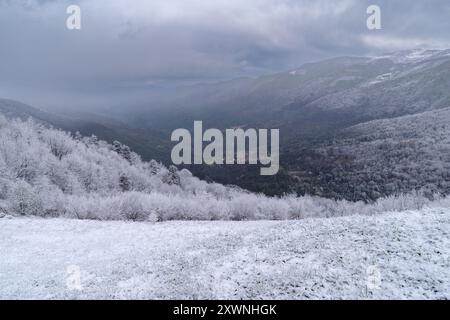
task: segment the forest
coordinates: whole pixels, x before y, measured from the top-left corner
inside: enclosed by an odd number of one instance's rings
[[[409,209],[417,209],[438,204],[448,200],[435,194],[432,199],[419,193],[392,195],[370,203],[359,201],[335,200],[306,195],[298,197],[294,194],[272,197],[247,191],[238,187],[203,181],[193,175],[186,169],[179,170],[174,166],[167,167],[155,161],[144,161],[128,147],[116,141],[110,145],[94,136],[84,137],[77,133],[73,134],[47,127],[32,120],[8,119],[0,115],[0,215],[63,217],[81,219],[147,221],[186,220],[254,220],[269,219],[273,220],[300,219],[310,217],[328,217],[350,215],[356,212],[369,215],[389,211],[403,211]]]

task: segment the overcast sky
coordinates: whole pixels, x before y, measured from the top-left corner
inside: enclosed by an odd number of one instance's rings
[[[295,68],[306,62],[342,55],[368,55],[416,47],[437,48],[450,48],[450,0],[444,0],[195,0],[83,0],[79,1],[23,0],[0,0],[0,97],[17,99],[40,107],[61,105],[80,106],[108,105],[122,99],[145,99],[145,92],[155,87],[203,81],[214,81],[244,76],[253,76]],[[72,31],[66,29],[66,7],[71,4],[78,4],[82,11],[82,30]],[[369,31],[366,26],[366,9],[371,4],[378,4],[382,11],[382,30]]]

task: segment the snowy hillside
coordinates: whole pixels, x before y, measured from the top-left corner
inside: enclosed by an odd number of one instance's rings
[[[167,168],[155,161],[144,162],[126,146],[116,142],[111,145],[99,140],[95,137],[84,138],[76,134],[73,136],[62,131],[47,128],[32,121],[9,120],[0,116],[0,215],[59,217],[84,219],[149,221],[182,220],[223,220],[298,219],[308,217],[325,217],[349,215],[355,212],[373,214],[391,210],[420,209],[431,201],[417,194],[403,195],[381,199],[371,205],[360,202],[337,201],[314,197],[285,196],[281,198],[270,198],[263,195],[253,194],[237,188],[201,181],[186,170],[179,171],[174,167]]]
[[[366,122],[343,130],[337,138],[316,147],[315,152],[317,156],[314,163],[319,181],[317,185],[324,185],[323,195],[330,197],[345,193],[347,198],[362,199],[376,199],[390,194],[406,192],[420,189],[426,194],[450,194],[450,107],[421,113],[394,118]],[[321,158],[324,164],[319,169],[317,157]]]
[[[450,299],[450,209],[428,209],[427,210],[385,214],[371,217],[361,216],[326,219],[310,219],[286,222],[180,222],[146,223],[82,221],[77,220],[26,218],[0,219],[0,298],[54,298],[75,299],[79,298],[196,299],[204,298],[215,299],[319,299],[364,299],[381,298]]]

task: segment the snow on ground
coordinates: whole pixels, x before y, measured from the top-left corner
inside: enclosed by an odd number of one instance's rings
[[[376,216],[354,216],[324,219],[309,219],[298,221],[216,222],[192,222],[136,223],[27,218],[0,219],[0,298],[19,298],[23,299],[46,298],[80,299],[84,298],[191,299],[262,299],[297,299],[336,298],[340,299],[405,298],[450,298],[450,209],[429,209],[421,212],[392,213]],[[81,288],[76,287],[77,275],[73,265],[80,267]]]

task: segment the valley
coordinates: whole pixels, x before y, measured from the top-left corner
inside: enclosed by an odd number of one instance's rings
[[[281,195],[286,193],[309,194],[339,199],[371,201],[394,193],[416,191],[422,191],[429,195],[435,193],[449,194],[447,170],[448,148],[428,148],[428,140],[444,138],[448,133],[444,122],[448,119],[446,110],[450,107],[450,50],[414,50],[396,52],[376,57],[343,57],[304,65],[295,70],[256,78],[244,78],[217,83],[178,87],[157,95],[149,94],[148,104],[123,107],[110,107],[105,118],[105,111],[91,114],[66,112],[65,116],[39,112],[37,116],[56,127],[86,135],[94,134],[109,142],[117,140],[129,146],[146,160],[156,159],[170,166],[170,154],[174,143],[169,141],[171,133],[180,127],[191,131],[193,122],[201,119],[205,127],[218,129],[224,132],[228,128],[280,129],[280,169],[276,176],[259,177],[259,166],[182,165],[200,178],[225,184],[237,185],[246,189],[271,195]],[[391,170],[400,161],[399,152],[404,154],[406,166],[420,168],[430,162],[434,164],[431,174],[420,169],[407,169]],[[428,118],[438,118],[444,127],[439,136],[432,138]],[[404,134],[386,138],[384,134],[387,129],[393,132],[400,127]],[[22,108],[24,113],[36,117],[36,110]],[[402,121],[410,122],[414,114],[415,126],[403,126]],[[370,136],[364,132],[366,127],[370,129]],[[0,112],[5,104],[0,101]]]

